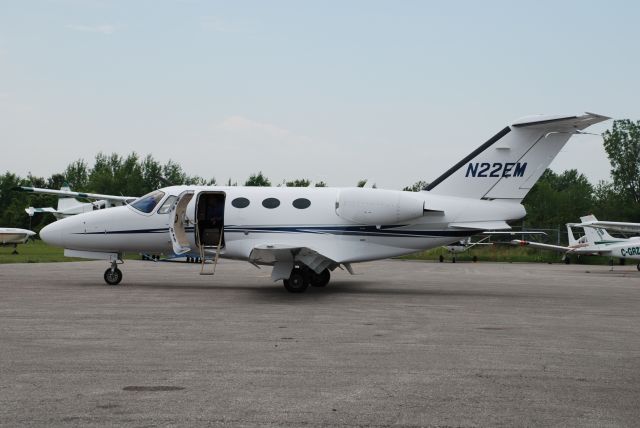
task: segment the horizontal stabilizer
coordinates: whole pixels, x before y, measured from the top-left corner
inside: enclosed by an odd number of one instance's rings
[[[50,213],[55,214],[60,212],[51,207],[39,208],[29,207],[25,209],[25,211],[30,217],[34,215],[36,213]]]
[[[530,116],[519,119],[513,122],[511,126],[518,128],[543,128],[549,132],[556,132],[574,130],[582,130],[594,124],[610,119],[609,117],[593,113],[586,113],[582,115],[566,116]]]

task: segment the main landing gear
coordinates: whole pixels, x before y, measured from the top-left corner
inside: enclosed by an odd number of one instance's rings
[[[111,261],[111,267],[106,270],[104,274],[104,279],[107,284],[113,286],[118,285],[121,281],[123,277],[122,271],[117,267],[118,263],[117,261]]]
[[[316,287],[324,287],[330,282],[330,271],[326,268],[319,274],[312,270],[304,266],[296,267],[291,272],[289,279],[284,279],[283,283],[286,290],[292,293],[303,293],[310,285]]]

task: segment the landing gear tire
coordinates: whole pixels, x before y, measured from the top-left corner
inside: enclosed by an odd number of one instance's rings
[[[636,265],[638,271],[640,271],[640,263],[638,265],[637,263],[637,267]]]
[[[121,281],[123,276],[122,271],[117,268],[113,269],[109,268],[105,271],[104,275],[104,279],[107,284],[113,286],[118,285]]]
[[[304,274],[300,269],[294,269],[288,279],[283,280],[283,283],[286,290],[292,293],[303,293],[308,288],[309,284],[308,280]]]
[[[314,287],[323,287],[327,286],[330,280],[330,272],[328,269],[324,269],[319,275],[314,272],[311,273],[310,281],[310,285]]]
[[[445,256],[441,255],[439,257],[439,262],[442,263],[444,262],[444,257]]]
[[[566,258],[565,256],[564,263],[568,265],[572,262],[571,261],[570,258],[567,256]]]

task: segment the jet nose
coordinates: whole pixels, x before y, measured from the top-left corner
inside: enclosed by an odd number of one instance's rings
[[[39,234],[41,239],[46,243],[53,246],[63,247],[64,245],[62,237],[62,228],[59,220],[46,226],[41,230]]]

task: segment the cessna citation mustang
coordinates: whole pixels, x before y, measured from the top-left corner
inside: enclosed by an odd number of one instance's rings
[[[283,280],[285,288],[291,292],[303,292],[309,286],[324,286],[328,284],[331,271],[342,265],[352,274],[351,264],[397,256],[453,243],[488,230],[510,229],[507,221],[522,218],[526,213],[520,202],[571,136],[591,125],[609,119],[599,115],[586,113],[578,116],[540,116],[521,119],[506,127],[443,174],[421,192],[411,192],[365,188],[303,188],[196,186],[173,186],[154,191],[125,206],[80,214],[57,221],[42,229],[40,236],[47,243],[64,248],[67,256],[109,260],[111,264],[103,276],[107,283],[114,285],[121,281],[122,273],[118,267],[124,252],[183,254],[199,254],[216,262],[218,257],[245,260],[255,265],[273,265],[271,277],[274,281]]]

